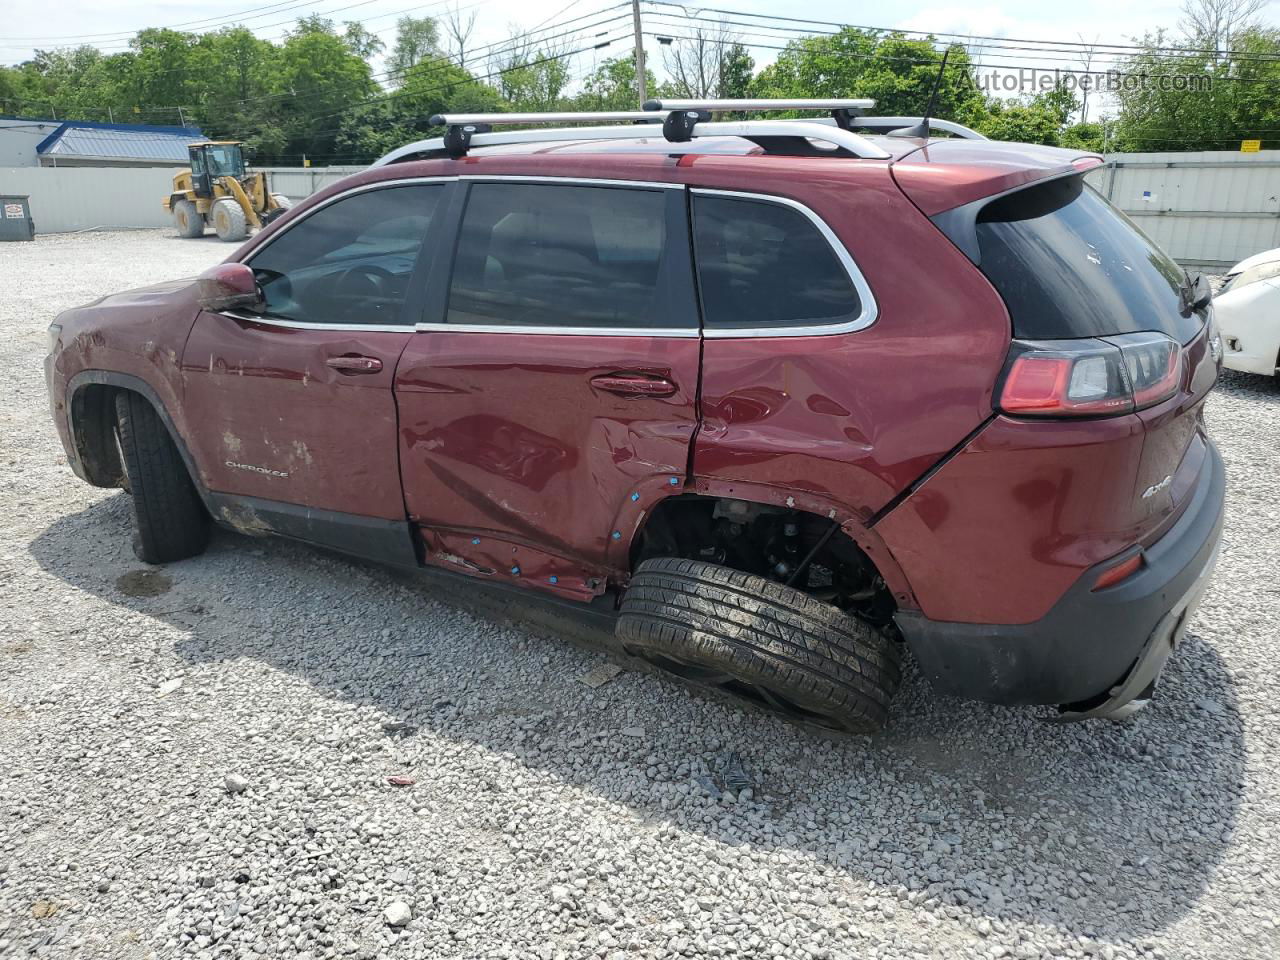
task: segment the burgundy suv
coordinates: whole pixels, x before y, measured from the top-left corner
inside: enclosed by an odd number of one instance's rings
[[[1083,181],[1100,158],[1060,149],[990,141],[943,120],[877,135],[920,119],[860,117],[865,101],[830,101],[830,119],[712,122],[709,104],[662,104],[660,113],[583,115],[609,126],[495,131],[507,117],[444,117],[446,137],[411,145],[309,198],[203,276],[106,297],[57,317],[46,369],[54,418],[72,467],[87,483],[131,492],[139,558],[157,564],[201,553],[213,521],[250,535],[280,534],[390,565],[435,567],[613,609],[625,648],[670,671],[819,725],[864,733],[885,723],[906,647],[938,691],[1000,704],[1057,704],[1064,719],[1125,715],[1147,701],[1211,574],[1223,519],[1224,469],[1201,415],[1220,360],[1207,292]]]

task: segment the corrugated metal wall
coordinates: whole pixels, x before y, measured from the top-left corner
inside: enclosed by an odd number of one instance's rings
[[[1215,268],[1228,266],[1255,253],[1280,246],[1280,150],[1252,153],[1224,152],[1108,154],[1107,165],[1089,174],[1088,181],[1130,216],[1150,236],[1178,261]]]
[[[156,227],[169,225],[172,221],[161,205],[171,188],[174,170],[162,168],[63,168],[22,167],[18,168],[0,168],[0,194],[28,195],[37,234],[69,232],[97,227],[112,228]]]

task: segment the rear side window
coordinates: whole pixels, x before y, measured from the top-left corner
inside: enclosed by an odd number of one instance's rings
[[[1148,331],[1164,332],[1182,344],[1197,335],[1201,320],[1182,306],[1185,272],[1130,221],[1083,181],[1083,176],[1069,176],[1032,186],[992,201],[980,210],[976,225],[981,269],[1003,297],[1011,315],[1015,337],[1027,339],[1081,338]]]
[[[393,325],[403,322],[402,311],[419,251],[445,187],[441,184],[418,184],[359,192],[322,208],[279,235],[248,260],[266,299],[266,316],[298,322],[351,325]]]
[[[563,327],[644,328],[694,325],[690,312],[669,309],[671,283],[664,282],[676,238],[668,237],[667,191],[538,183],[475,183],[471,187],[464,213],[450,288],[447,322],[456,324],[520,326]]]
[[[759,329],[849,323],[861,316],[862,304],[849,274],[826,237],[808,217],[789,206],[763,200],[694,193],[693,202],[695,258],[703,302],[704,324],[708,330]]]

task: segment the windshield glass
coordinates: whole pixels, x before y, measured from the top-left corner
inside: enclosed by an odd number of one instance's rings
[[[244,171],[243,159],[240,148],[236,145],[218,145],[207,147],[204,151],[208,172],[216,176],[241,176]]]
[[[1140,231],[1135,224],[1084,183],[1083,176],[1067,176],[1020,190],[989,203],[979,214],[976,227],[981,253],[980,268],[1002,295],[1011,314],[1015,337],[1030,339],[1081,338],[1147,331],[1162,331],[1184,344],[1198,333],[1202,319],[1184,307],[1185,271]]]

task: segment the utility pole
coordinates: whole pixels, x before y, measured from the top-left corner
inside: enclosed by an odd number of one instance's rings
[[[647,99],[647,87],[639,0],[632,0],[633,23],[634,33],[634,54],[636,73],[636,88],[641,108]]]

